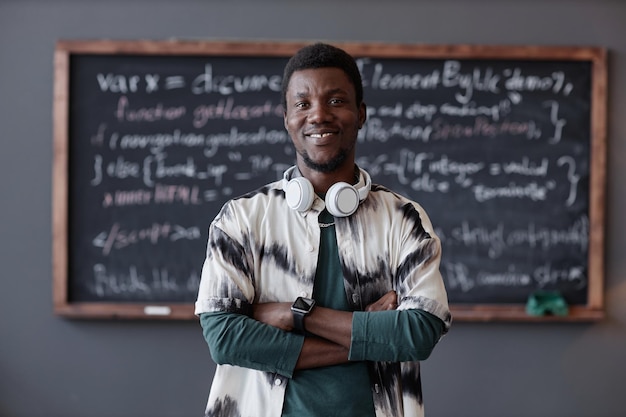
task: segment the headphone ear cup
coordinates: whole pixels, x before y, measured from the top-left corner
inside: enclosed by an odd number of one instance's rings
[[[360,201],[359,193],[355,187],[345,182],[339,182],[330,187],[326,195],[325,200],[326,207],[329,213],[336,217],[345,217],[349,216],[355,212],[359,205]]]
[[[305,211],[310,208],[314,200],[315,195],[313,186],[305,177],[297,177],[290,180],[287,184],[285,190],[287,204],[292,209],[299,211]]]

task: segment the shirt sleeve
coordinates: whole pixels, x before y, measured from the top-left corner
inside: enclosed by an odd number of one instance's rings
[[[200,320],[204,337],[209,347],[213,360],[218,364],[226,364],[275,373],[291,378],[293,374],[304,340],[304,336],[284,331],[260,322],[242,314],[227,312],[213,312],[200,314]]]
[[[349,360],[354,361],[364,360],[377,361],[391,361],[395,362],[424,360],[429,357],[433,349],[445,331],[445,323],[439,318],[423,310],[411,309],[409,310],[394,310],[375,312],[354,312],[352,323],[352,337],[349,355]]]

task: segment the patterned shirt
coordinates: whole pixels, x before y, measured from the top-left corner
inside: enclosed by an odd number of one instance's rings
[[[210,226],[207,250],[195,312],[199,315],[206,312],[231,312],[249,315],[252,303],[275,302],[291,302],[298,296],[311,296],[317,264],[320,233],[318,217],[325,204],[318,196],[309,210],[298,213],[287,206],[281,180],[242,197],[228,201]],[[360,311],[389,291],[396,290],[399,302],[398,310],[417,309],[425,311],[441,319],[447,332],[451,322],[444,285],[439,270],[441,247],[428,218],[421,206],[379,185],[372,185],[371,191],[352,216],[334,219],[346,296],[354,311]],[[260,370],[252,364],[245,366],[218,364],[207,406],[206,416],[280,416],[287,384],[291,375],[287,369]],[[419,416],[423,414],[418,354],[385,347],[378,343],[371,349],[367,339],[353,339],[350,351],[350,360],[370,360],[370,376],[376,416]],[[355,313],[353,326],[367,326],[367,315],[376,313]]]

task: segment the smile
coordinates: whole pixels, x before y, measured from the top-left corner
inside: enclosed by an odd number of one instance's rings
[[[309,136],[313,138],[324,138],[332,135],[335,133],[316,133],[314,134],[310,134]]]

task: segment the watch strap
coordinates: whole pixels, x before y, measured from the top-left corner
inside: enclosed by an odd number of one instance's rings
[[[292,309],[293,321],[294,329],[297,333],[304,334],[305,332],[304,323],[304,319],[306,315],[305,313],[298,311],[293,311]]]

